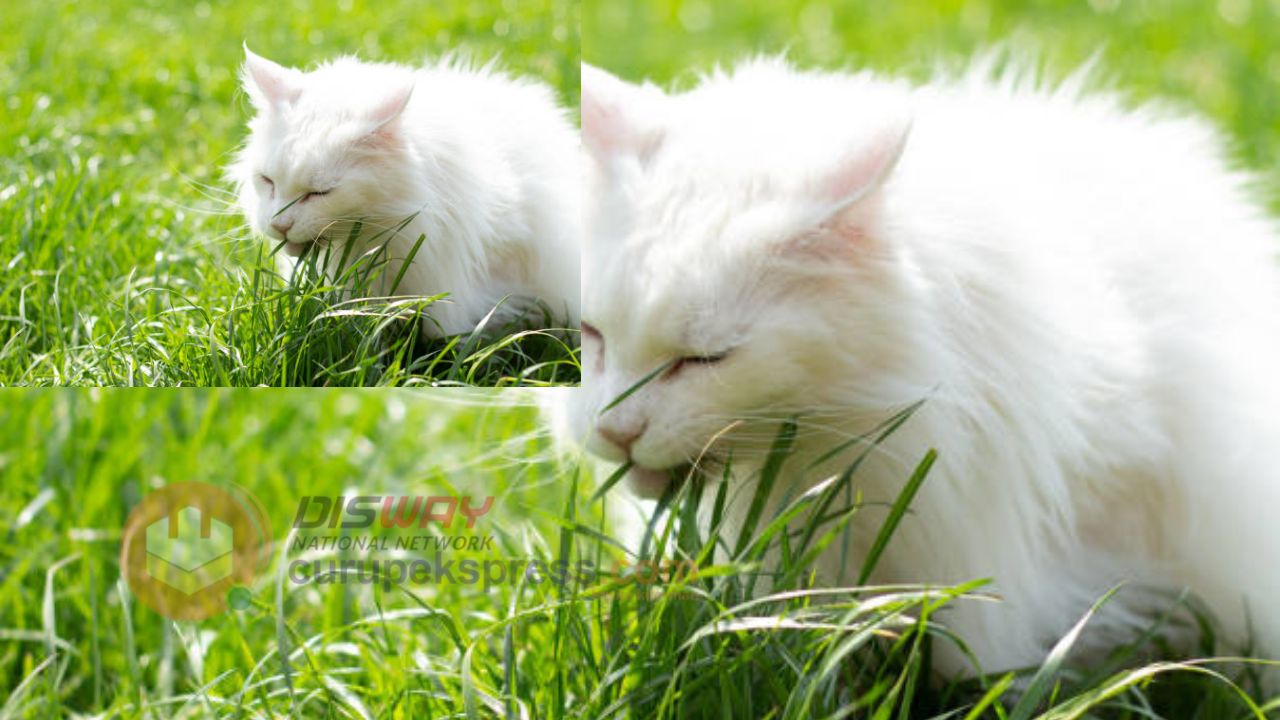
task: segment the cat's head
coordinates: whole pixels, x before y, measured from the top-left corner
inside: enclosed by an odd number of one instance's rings
[[[298,256],[310,243],[346,240],[354,221],[388,222],[406,210],[394,204],[404,194],[395,192],[395,185],[409,181],[404,170],[401,119],[413,95],[413,71],[394,65],[366,63],[344,57],[306,72],[282,66],[246,50],[246,60],[242,69],[242,83],[256,112],[249,124],[250,137],[229,171],[239,190],[239,205],[253,229],[277,242],[286,240],[285,251]]]
[[[584,384],[576,399],[575,430],[593,452],[613,461],[633,460],[632,488],[645,495],[663,491],[667,470],[687,465],[707,450],[712,457],[742,458],[767,448],[779,421],[796,412],[825,413],[843,390],[872,385],[902,359],[898,346],[903,316],[894,299],[905,281],[901,260],[891,247],[887,196],[911,126],[903,87],[849,81],[851,98],[832,98],[822,76],[798,73],[775,61],[756,61],[730,74],[715,74],[689,93],[667,94],[654,87],[629,84],[592,67],[583,67],[582,135],[592,162],[584,278]],[[610,403],[650,374],[651,379],[611,408]]]

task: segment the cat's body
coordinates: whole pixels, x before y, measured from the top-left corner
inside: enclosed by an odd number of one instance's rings
[[[914,465],[930,447],[940,452],[938,461],[879,566],[876,581],[951,583],[992,576],[1004,602],[961,604],[943,619],[971,646],[986,671],[1032,665],[1111,585],[1121,582],[1194,592],[1209,603],[1233,643],[1243,643],[1251,622],[1259,652],[1280,653],[1280,464],[1280,280],[1275,229],[1225,163],[1219,139],[1202,124],[1078,93],[1077,79],[1054,91],[983,72],[919,87],[863,75],[800,73],[777,61],[756,61],[680,95],[626,84],[588,67],[584,72],[584,141],[597,161],[587,226],[583,388],[574,399],[575,432],[607,460],[636,462],[632,486],[645,493],[662,491],[666,471],[698,459],[732,457],[738,479],[751,477],[782,419],[797,415],[801,433],[793,470],[919,399],[925,404],[854,477],[869,507],[855,525],[854,550],[863,549]],[[1150,617],[1150,594],[1123,590],[1085,638],[1094,647],[1124,640]],[[818,562],[825,582],[850,584],[856,579],[832,552]],[[603,407],[655,367],[686,358],[606,412]],[[848,454],[793,482],[810,484],[840,470]],[[750,481],[739,480],[737,514],[745,513]]]
[[[576,133],[544,85],[446,59],[419,69],[341,58],[305,73],[278,65],[249,53],[244,72],[244,83],[257,110],[248,142],[229,171],[239,190],[240,206],[253,228],[297,256],[315,242],[317,253],[329,248],[330,272],[347,254],[347,264],[391,238],[385,256],[390,261],[369,290],[384,296],[421,235],[426,238],[394,292],[399,296],[429,296],[448,292],[449,300],[432,304],[423,331],[429,336],[469,332],[505,297],[499,317],[529,311],[526,322],[541,323],[545,314],[533,307],[536,299],[552,311],[548,326],[577,327],[580,241],[578,146]],[[363,230],[350,252],[343,247],[356,220]]]

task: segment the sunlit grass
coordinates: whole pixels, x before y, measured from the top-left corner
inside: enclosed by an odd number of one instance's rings
[[[875,434],[844,449],[851,470],[801,495],[779,480],[800,471],[789,449],[795,426],[781,426],[765,477],[750,485],[695,479],[681,483],[640,521],[644,537],[621,542],[606,518],[633,511],[614,493],[592,498],[601,478],[554,451],[525,393],[473,391],[202,391],[164,394],[115,391],[23,392],[0,408],[0,513],[7,541],[0,549],[0,686],[8,692],[0,717],[229,718],[305,717],[632,718],[1261,718],[1280,709],[1280,701],[1262,702],[1245,664],[1224,660],[1161,660],[1164,631],[1195,613],[1172,598],[1168,613],[1100,662],[1081,663],[1068,652],[1090,629],[1088,614],[1036,668],[947,679],[935,676],[933,658],[942,646],[964,647],[945,625],[955,604],[999,601],[982,579],[955,586],[869,586],[862,583],[877,555],[857,559],[845,584],[816,586],[809,571],[812,555],[855,526],[890,543],[915,489],[928,485],[932,456],[925,455],[891,511],[867,513],[853,488],[859,457],[874,451]],[[257,496],[270,516],[277,544],[274,567],[253,586],[250,606],[201,622],[170,622],[138,604],[119,580],[119,535],[129,508],[164,482],[237,483]],[[492,549],[451,551],[453,559],[587,563],[595,572],[562,584],[525,575],[489,586],[444,580],[401,584],[296,581],[288,576],[288,561],[301,558],[326,563],[361,559],[432,558],[431,553],[298,551],[287,544],[300,495],[440,495],[495,496],[494,508],[472,531],[456,526],[450,535],[494,538]],[[776,517],[762,514],[740,535],[724,522],[728,502],[759,504],[770,485],[784,508]],[[1204,625],[1197,656],[1215,653],[1212,625]]]

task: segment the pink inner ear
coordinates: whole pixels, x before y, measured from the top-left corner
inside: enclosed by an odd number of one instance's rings
[[[812,231],[793,237],[782,245],[781,251],[794,257],[807,257],[827,263],[846,265],[874,251],[875,241],[870,232],[878,211],[876,203],[861,203],[879,189],[894,170],[904,150],[910,129],[910,121],[904,121],[888,124],[848,151],[810,186],[809,192],[826,207],[825,216]]]
[[[821,199],[842,208],[854,204],[878,188],[888,177],[896,165],[905,147],[910,128],[910,121],[894,121],[871,135],[869,140],[845,153],[832,169],[821,178],[816,189]]]
[[[595,98],[584,93],[582,100],[581,114],[582,130],[585,144],[592,153],[598,156],[610,155],[616,143],[618,117],[609,109],[595,102]]]
[[[302,89],[296,85],[295,72],[278,64],[254,54],[246,49],[246,59],[245,66],[249,79],[257,89],[263,99],[271,106],[286,105],[296,101]]]
[[[598,159],[612,154],[618,149],[621,137],[625,135],[625,120],[619,111],[621,81],[605,72],[584,64],[581,77],[581,120],[584,144]]]
[[[608,162],[627,153],[640,157],[651,151],[658,138],[658,128],[653,122],[662,94],[652,88],[635,86],[591,65],[583,65],[581,80],[581,115],[583,143],[587,150],[600,162]]]
[[[370,118],[374,125],[374,132],[381,132],[389,126],[395,120],[401,116],[411,99],[414,87],[411,83],[398,89],[374,107],[370,114]]]

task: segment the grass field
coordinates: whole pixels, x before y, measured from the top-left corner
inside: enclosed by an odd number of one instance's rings
[[[1215,673],[1249,680],[1238,663],[1135,665],[1136,641],[1099,664],[1081,668],[1055,655],[1023,674],[1019,693],[1012,673],[941,683],[930,677],[933,646],[954,641],[932,620],[950,603],[983,601],[980,583],[955,588],[863,587],[823,595],[808,586],[806,552],[825,545],[844,524],[866,522],[844,498],[844,479],[794,504],[783,523],[764,517],[746,541],[695,532],[696,494],[674,497],[636,556],[618,544],[605,517],[617,517],[590,493],[605,480],[554,453],[528,393],[454,389],[431,391],[196,390],[176,394],[117,390],[11,391],[0,411],[0,528],[0,718],[568,718],[596,720],[607,718],[1264,718],[1280,706],[1253,703]],[[225,614],[201,621],[169,621],[140,604],[121,578],[121,534],[129,509],[158,487],[181,480],[236,484],[254,494],[266,509],[277,545],[273,565],[248,587],[248,600]],[[413,530],[290,530],[301,496],[442,495],[496,498],[474,529],[428,530],[431,535],[491,540],[492,546],[449,551],[455,561],[565,563],[572,581],[512,570],[488,585],[453,576],[399,583],[333,582],[333,562],[433,559],[432,553],[295,547],[297,537],[400,537]],[[777,565],[762,559],[786,534],[789,551]],[[773,574],[773,596],[759,598],[760,571]],[[292,562],[320,562],[319,567],[295,578]],[[714,562],[709,551],[718,542],[732,558]],[[786,469],[786,428],[776,456]],[[892,519],[877,531],[892,542]],[[927,482],[927,461],[915,477]],[[385,564],[375,580],[393,576]]]
[[[336,293],[316,282],[291,284],[276,275],[264,244],[249,236],[231,207],[221,171],[242,139],[249,108],[236,80],[243,44],[282,62],[304,66],[338,54],[359,53],[363,58],[411,63],[444,51],[460,50],[478,59],[499,58],[505,68],[545,79],[569,107],[577,106],[578,4],[567,0],[514,0],[502,3],[341,0],[250,1],[10,0],[0,15],[0,93],[6,101],[0,127],[0,384],[130,385],[344,385],[573,383],[580,376],[574,343],[541,335],[494,340],[465,338],[415,346],[391,316],[424,308],[367,304],[334,313]]]
[[[47,718],[94,712],[121,717],[289,716],[292,705],[302,717],[359,717],[358,706],[379,717],[418,718],[464,704],[459,651],[445,628],[455,623],[465,638],[479,642],[472,655],[477,693],[489,693],[502,657],[502,628],[494,624],[509,613],[512,595],[457,586],[415,589],[421,598],[336,586],[300,588],[289,593],[276,614],[270,576],[256,588],[253,608],[209,621],[173,623],[131,602],[118,585],[120,532],[129,508],[159,484],[177,481],[235,482],[253,493],[267,508],[279,540],[283,542],[300,494],[396,493],[414,495],[448,491],[499,498],[481,529],[500,538],[500,554],[517,557],[547,552],[543,537],[556,538],[555,518],[571,488],[551,458],[524,395],[460,389],[424,393],[405,390],[207,390],[164,394],[144,391],[13,391],[0,415],[0,521],[6,537],[0,560],[0,697],[8,698],[0,717]],[[286,642],[297,665],[290,682],[272,655]],[[424,614],[380,621],[379,613],[440,608],[439,618]],[[286,622],[288,638],[279,637],[274,618]]]

